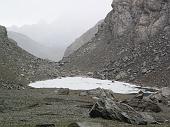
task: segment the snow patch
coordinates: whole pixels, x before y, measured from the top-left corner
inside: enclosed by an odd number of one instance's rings
[[[81,77],[62,77],[64,78],[59,78],[51,80],[42,81],[38,81],[34,83],[29,84],[29,86],[36,88],[68,88],[72,90],[89,90],[99,88],[99,87],[105,89],[109,89],[116,93],[126,94],[133,93],[137,93],[141,90],[138,88],[137,88],[138,86],[127,83],[115,81],[115,82],[110,81],[112,80],[102,80],[93,78]]]

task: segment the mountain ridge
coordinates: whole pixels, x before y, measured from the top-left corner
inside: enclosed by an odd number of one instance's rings
[[[101,23],[102,25],[103,20],[100,20],[95,26],[91,28],[83,34],[78,38],[68,47],[67,48],[65,51],[64,56],[65,57],[67,57],[71,54],[76,51],[82,46],[88,42],[91,41],[91,40],[95,35],[98,31],[98,27],[100,27]]]
[[[47,59],[51,56],[47,54],[48,51],[50,55],[50,50],[46,47],[33,40],[27,36],[23,34],[11,31],[8,31],[8,37],[16,41],[18,46],[25,50],[31,54],[39,58],[46,59]]]
[[[13,40],[8,38],[6,28],[2,26],[0,26],[0,72],[0,87],[5,88],[11,89],[14,88],[18,89],[26,87],[31,82],[37,81],[39,80],[43,80],[56,77],[59,75],[59,71],[58,71],[56,63],[53,63],[47,60],[45,60],[38,58],[34,56],[17,46],[17,42],[16,42]]]
[[[170,19],[169,14],[170,2],[162,0],[155,0],[151,1],[137,0],[134,1],[130,0],[113,0],[112,6],[112,10],[106,17],[103,23],[95,37],[91,41],[84,45],[74,53],[67,58],[62,60],[67,62],[64,67],[66,71],[67,70],[73,71],[73,72],[86,74],[89,72],[93,72],[95,77],[107,79],[118,80],[140,84],[144,85],[155,86],[169,86],[170,82],[169,76],[170,76],[169,64],[170,62],[170,33]]]

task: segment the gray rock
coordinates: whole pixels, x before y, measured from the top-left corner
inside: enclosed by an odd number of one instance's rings
[[[150,95],[148,98],[153,101],[157,103],[162,103],[166,105],[168,105],[168,101],[170,101],[170,88],[169,87],[165,87],[163,88],[157,92]]]
[[[135,97],[129,100],[124,101],[123,103],[125,103],[132,107],[136,110],[142,112],[155,112],[157,113],[162,111],[162,110],[158,105],[157,103],[151,100],[144,97],[144,93],[140,91]]]
[[[0,37],[7,37],[7,32],[5,27],[4,26],[0,26]]]
[[[145,125],[150,122],[148,120],[143,117],[140,113],[136,112],[133,108],[123,103],[116,102],[112,100],[107,98],[108,99],[102,99],[98,100],[96,104],[94,105],[90,111],[89,115],[93,118],[100,117],[105,119],[116,120],[123,122],[130,123],[130,124]]]
[[[102,74],[96,71],[93,73],[93,78],[101,79],[105,79],[105,76]]]
[[[80,91],[79,96],[88,96],[88,94],[89,96],[88,91]]]
[[[155,118],[150,115],[147,114],[149,113],[143,112],[139,114],[143,115],[141,116],[147,120],[148,124],[158,124],[158,123],[155,119]]]
[[[61,88],[55,91],[55,93],[59,95],[69,95],[70,90],[67,88]]]
[[[91,77],[93,77],[93,72],[88,72],[87,75]]]
[[[104,99],[105,98],[109,98],[113,100],[117,100],[116,99],[114,95],[113,91],[105,89],[99,88],[91,90],[88,91],[88,95],[92,97],[103,98]]]
[[[170,107],[170,101],[168,101],[168,107]]]
[[[115,80],[119,80],[124,78],[128,75],[124,72],[120,72],[115,78]]]
[[[148,70],[145,68],[143,69],[142,70],[143,75],[144,74],[147,73]]]

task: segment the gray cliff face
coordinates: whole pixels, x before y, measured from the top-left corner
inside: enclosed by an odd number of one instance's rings
[[[170,75],[170,28],[170,2],[167,0],[113,0],[112,5],[112,11],[108,14],[95,37],[91,41],[84,45],[77,51],[64,60],[67,62],[64,67],[66,70],[77,71],[77,72],[82,71],[83,73],[92,72],[97,72],[104,77],[110,79],[122,80],[124,81],[149,85],[166,86],[170,84],[170,78],[168,78]]]
[[[96,33],[97,33],[100,26],[104,21],[102,20],[100,20],[94,27],[90,29],[85,33],[74,41],[66,50],[64,54],[64,57],[67,57],[76,51],[85,44],[92,40],[93,36],[94,38]]]
[[[26,86],[29,82],[40,80],[57,77],[59,73],[55,64],[56,63],[52,63],[46,60],[40,59],[30,54],[16,45],[18,43],[13,40],[8,38],[6,28],[2,26],[0,26],[0,88],[6,88],[10,89],[15,88],[19,89]]]
[[[113,0],[112,4],[113,12],[109,17],[107,21],[111,26],[110,26],[112,33],[115,37],[124,35],[127,32],[135,31],[137,37],[138,38],[145,41],[149,38],[152,37],[161,31],[167,26],[168,22],[168,1],[164,0]]]

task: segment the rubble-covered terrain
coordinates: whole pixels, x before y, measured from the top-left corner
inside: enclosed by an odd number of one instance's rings
[[[76,127],[137,127],[141,125],[148,127],[166,127],[170,126],[170,88],[165,86],[170,86],[170,1],[166,0],[113,0],[112,6],[112,10],[101,24],[95,37],[81,47],[75,52],[68,57],[57,63],[35,57],[19,47],[15,41],[8,38],[6,28],[0,25],[0,127]],[[77,79],[66,76],[76,76],[78,75],[92,77],[103,79],[111,79],[111,81],[107,80],[106,84],[109,89],[104,89],[100,88],[94,89],[90,89],[90,83],[85,80],[86,89],[82,89],[72,90],[68,88],[60,88],[56,89],[55,85],[58,83],[63,87],[62,83],[64,83],[72,88],[77,85],[69,80],[68,84],[61,80],[72,79]],[[137,94],[132,91],[125,94],[120,94],[121,86],[113,87],[114,89],[118,88],[118,94],[111,90],[111,86],[118,82],[114,80],[123,81],[145,86],[158,86],[155,88],[149,87],[145,87],[150,92],[141,91]],[[41,80],[52,79],[63,76],[55,80],[57,83],[49,81],[40,83],[39,89],[28,86],[29,83]],[[95,84],[102,86],[100,81],[96,79]],[[125,87],[130,87],[126,83],[120,82]],[[77,81],[81,81],[84,79],[79,77]],[[46,90],[40,86],[47,86]],[[49,89],[49,84],[54,87]],[[139,89],[144,87],[139,86]]]
[[[46,60],[40,59],[28,53],[24,50],[17,46],[17,43],[11,39],[8,38],[6,28],[2,26],[0,26],[0,88],[6,88],[10,89],[14,88],[21,89],[27,86],[29,82],[46,79],[58,77],[59,73],[58,68],[57,70],[58,66],[56,63]]]
[[[100,75],[99,78],[113,79],[126,81],[144,85],[157,86],[159,87],[164,86],[169,86],[170,82],[170,44],[170,2],[167,0],[113,0],[112,7],[112,11],[108,14],[97,33],[95,37],[91,41],[84,45],[74,53],[67,58],[62,61],[65,62],[64,70],[69,70],[78,73],[83,73],[96,72]]]
[[[49,127],[47,125],[54,127],[73,127],[76,123],[82,125],[79,127],[96,127],[95,124],[98,127],[138,127],[137,123],[138,124],[143,124],[147,127],[168,127],[170,118],[170,109],[167,104],[162,103],[158,103],[152,100],[149,100],[148,96],[144,96],[144,98],[148,98],[148,103],[151,102],[158,107],[161,108],[161,111],[157,112],[146,110],[134,110],[137,108],[130,106],[125,102],[137,98],[142,101],[143,98],[139,99],[140,94],[135,95],[131,94],[128,95],[116,94],[109,90],[99,89],[77,91],[66,89],[37,89],[15,90],[8,90],[0,89],[0,126],[5,127],[42,127]],[[165,93],[165,90],[161,91],[154,95],[156,96],[160,93]],[[144,108],[141,104],[141,109]],[[167,94],[167,100],[169,99]]]

